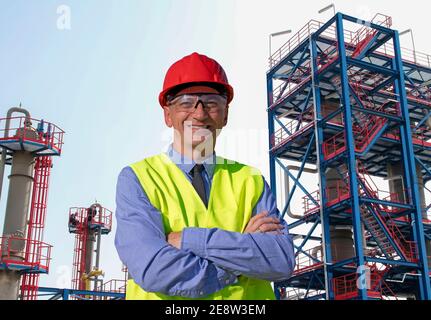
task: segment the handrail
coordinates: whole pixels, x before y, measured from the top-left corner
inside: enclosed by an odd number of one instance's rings
[[[283,57],[289,54],[314,32],[320,29],[325,23],[315,20],[311,20],[305,25],[269,57],[269,67],[272,68],[281,61]],[[431,68],[431,55],[416,51],[411,49],[401,48],[403,60],[409,62],[426,66]],[[364,38],[359,35],[367,34],[367,30],[374,30],[366,25],[355,31],[344,30],[345,42],[355,46]],[[389,28],[392,26],[392,17],[377,13],[371,21],[372,23]],[[385,43],[375,50],[384,55],[394,57],[394,52],[393,45]],[[331,24],[321,35],[336,40],[336,27]]]
[[[375,213],[378,218],[394,240],[398,247],[401,251],[406,259],[410,261],[414,261],[417,257],[417,253],[416,244],[412,241],[408,241],[404,236],[400,229],[396,225],[394,219],[389,215],[383,217],[380,213],[381,209],[380,206],[374,203],[369,204],[375,209]],[[364,183],[366,190],[362,190],[366,193],[370,194],[372,198],[379,199],[378,193],[378,189],[373,180],[370,179],[376,188],[374,191],[372,187],[368,182],[365,176],[366,170],[358,160],[358,176],[360,180]]]
[[[56,149],[60,152],[63,145],[63,141],[64,131],[52,123],[42,120],[31,118],[16,116],[18,117],[0,118],[0,142],[15,139],[43,144]],[[4,127],[7,122],[11,123],[9,128]]]
[[[320,246],[314,248],[303,251],[307,254],[305,254],[302,252],[298,252],[295,258],[296,261],[295,268],[294,272],[297,273],[306,269],[308,269],[312,267],[320,265],[323,263],[322,260],[323,259],[321,250],[317,250]],[[320,261],[321,262],[317,262],[311,258],[310,257],[310,256]]]
[[[333,279],[333,283],[335,298],[341,299],[346,298],[344,299],[354,298],[358,296],[358,291],[359,289],[357,284],[358,278],[358,273],[352,273],[350,274],[344,275]],[[397,299],[396,295],[390,288],[384,280],[384,278],[377,272],[371,272],[369,276],[369,281],[367,289],[367,294],[373,297],[377,296],[382,299],[386,296],[392,296]]]
[[[303,208],[304,216],[314,211],[318,208],[320,208],[320,193],[318,189],[310,194],[318,204],[317,206],[312,199],[308,196],[307,195],[302,198],[303,200]]]
[[[51,258],[51,250],[52,246],[44,242],[26,238],[5,236],[0,238],[0,263],[13,264],[27,266],[31,268],[42,268],[48,271],[49,269]]]

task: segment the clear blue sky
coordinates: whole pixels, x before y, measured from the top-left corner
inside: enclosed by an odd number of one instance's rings
[[[266,71],[268,51],[268,33],[289,29],[296,32],[310,19],[327,20],[332,14],[317,15],[317,11],[331,2],[322,0],[286,1],[270,1],[220,0],[216,1],[186,0],[159,1],[131,0],[54,1],[2,0],[0,4],[0,117],[4,116],[8,108],[22,103],[34,117],[53,122],[66,131],[63,155],[54,160],[49,197],[45,241],[54,245],[51,275],[41,277],[41,286],[68,286],[64,265],[71,268],[74,240],[67,230],[67,214],[70,206],[89,206],[95,199],[110,210],[115,211],[115,185],[117,176],[122,167],[141,158],[160,152],[166,144],[169,134],[165,127],[157,100],[165,72],[172,62],[196,50],[217,59],[224,67],[235,90],[235,98],[231,106],[229,122],[217,150],[220,154],[259,167],[268,176],[266,121]],[[431,53],[431,46],[428,42],[427,22],[430,4],[421,0],[411,1],[408,8],[397,2],[364,0],[359,3],[351,1],[335,1],[338,10],[367,19],[379,11],[393,16],[396,29],[414,28],[417,50]],[[121,277],[121,266],[114,248],[113,233],[103,241],[101,266],[106,272],[106,280]],[[71,8],[71,30],[57,29],[57,8],[64,4]],[[0,205],[0,226],[2,227],[7,189],[6,180]],[[274,50],[287,39],[281,37],[273,42]],[[409,38],[403,38],[403,46],[410,47]]]

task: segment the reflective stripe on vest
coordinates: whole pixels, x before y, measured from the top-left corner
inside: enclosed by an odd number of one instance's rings
[[[261,173],[255,168],[217,157],[207,209],[190,182],[185,175],[169,158],[166,154],[163,153],[130,165],[153,206],[161,212],[165,233],[178,232],[187,227],[218,228],[235,232],[243,232],[251,218],[252,212],[263,191],[264,185]],[[275,297],[270,282],[243,276],[239,276],[238,282],[202,298],[208,300],[234,299],[253,300],[274,299]],[[136,299],[155,300],[164,299],[188,299],[180,296],[168,296],[160,293],[146,292],[130,278],[127,284],[126,300]]]

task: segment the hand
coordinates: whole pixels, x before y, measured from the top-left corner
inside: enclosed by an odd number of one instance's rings
[[[181,246],[182,232],[172,232],[167,235],[167,239],[168,243],[177,248],[180,249]]]
[[[267,210],[257,214],[251,218],[244,232],[245,233],[257,233],[261,232],[265,233],[267,232],[272,233],[281,234],[280,230],[284,227],[280,223],[279,219],[275,217],[267,217],[268,213]]]

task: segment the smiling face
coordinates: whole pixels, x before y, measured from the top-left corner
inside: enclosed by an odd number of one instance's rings
[[[200,146],[211,144],[211,152],[214,150],[216,139],[222,128],[227,124],[228,114],[228,105],[215,112],[213,111],[209,112],[200,102],[191,112],[183,111],[174,103],[163,107],[165,122],[167,126],[174,129],[174,148],[179,151],[186,149],[193,150]],[[204,93],[213,94],[220,94],[216,89],[206,86],[200,86],[196,85],[185,88],[174,95]]]

